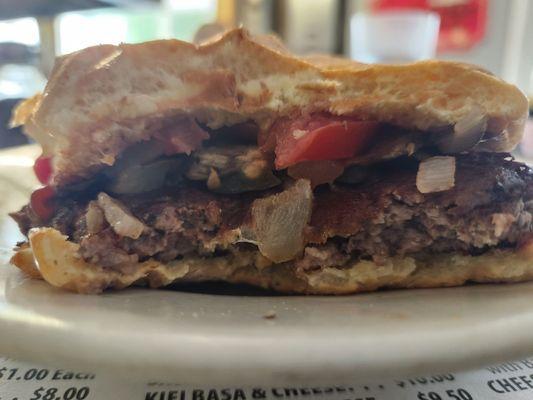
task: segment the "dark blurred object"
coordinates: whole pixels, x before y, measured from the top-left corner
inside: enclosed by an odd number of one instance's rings
[[[11,42],[0,42],[0,65],[5,64],[29,64],[33,65],[37,63],[38,57],[38,47],[30,46],[24,44]]]
[[[0,19],[12,19],[33,16],[53,16],[63,12],[113,6],[126,6],[147,3],[151,3],[160,2],[157,0],[0,0]]]
[[[236,27],[242,25],[248,29],[253,35],[267,34],[272,32],[274,0],[217,0],[217,22],[226,28]]]
[[[327,54],[340,53],[342,49],[342,31],[343,27],[342,16],[343,2],[336,0],[309,0],[305,1],[295,0],[277,0],[274,4],[274,30],[279,35],[290,50],[298,54],[309,54],[320,53]]]
[[[12,19],[30,16],[52,16],[64,12],[74,10],[79,10],[109,6],[109,3],[105,1],[91,0],[15,0],[0,0],[0,8],[2,11],[0,14],[0,19]]]
[[[236,14],[236,20],[237,24],[241,24],[248,28],[253,34],[263,34],[270,33],[272,29],[273,7],[273,0],[236,0],[236,6],[235,10]]]
[[[21,127],[13,128],[9,128],[9,121],[11,117],[12,110],[21,99],[7,99],[3,100],[0,100],[0,148],[10,147],[15,146],[21,145],[29,143],[28,139],[22,132]]]

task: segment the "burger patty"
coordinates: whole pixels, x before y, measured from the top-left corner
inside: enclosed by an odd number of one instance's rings
[[[295,263],[302,269],[313,269],[328,266],[340,266],[354,259],[372,259],[379,264],[385,257],[410,255],[421,257],[433,253],[457,252],[474,255],[482,253],[491,248],[516,246],[533,234],[533,173],[526,165],[516,162],[507,154],[480,153],[456,156],[456,182],[452,190],[422,195],[415,186],[417,162],[403,160],[376,167],[365,182],[356,185],[340,184],[315,188],[313,211],[310,224],[306,231],[306,246],[303,254]],[[118,197],[121,206],[143,224],[142,234],[136,238],[121,236],[104,220],[97,204],[70,199],[63,199],[50,225],[80,244],[80,254],[87,261],[106,267],[115,268],[152,257],[162,261],[168,261],[190,254],[213,257],[241,246],[253,246],[249,244],[232,244],[231,232],[249,218],[249,210],[254,199],[265,196],[265,192],[254,192],[236,195],[223,195],[192,187],[182,187],[173,191]],[[24,231],[37,225],[29,208],[25,207],[13,216]]]
[[[323,250],[331,251],[332,245],[352,257],[371,258],[377,262],[384,257],[399,255],[457,252],[473,255],[479,254],[494,246],[514,246],[533,234],[533,171],[524,164],[516,162],[507,154],[480,153],[456,156],[455,186],[450,190],[427,194],[420,193],[416,186],[417,165],[404,168],[393,168],[389,165],[381,171],[381,177],[356,187],[345,186],[316,196],[311,225],[311,240],[323,244],[329,240]]]

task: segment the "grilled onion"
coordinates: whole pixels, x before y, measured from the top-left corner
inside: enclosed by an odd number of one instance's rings
[[[233,145],[235,146],[214,146],[200,150],[192,154],[193,161],[186,174],[187,179],[206,181],[208,190],[218,193],[232,194],[258,190],[265,190],[279,185],[281,181],[272,173],[272,166],[266,156],[253,146]]]
[[[292,187],[278,194],[255,200],[252,205],[252,226],[241,229],[242,233],[248,231],[248,235],[244,233],[241,241],[251,242],[257,245],[262,255],[276,263],[284,262],[292,259],[302,251],[305,245],[304,236],[304,229],[309,222],[312,210],[312,191],[310,182],[306,180],[298,180]]]
[[[445,156],[439,156],[426,159],[419,164],[419,166],[416,178],[416,186],[421,193],[428,193],[444,191],[448,190],[454,187],[455,183],[455,178],[456,162],[455,157]]]
[[[105,218],[112,228],[119,236],[128,237],[137,240],[145,228],[144,224],[130,213],[125,206],[121,204],[118,200],[114,199],[102,191],[98,196],[97,201],[98,204],[103,211]]]
[[[91,201],[88,206],[86,214],[86,220],[87,230],[90,234],[94,234],[99,232],[103,229],[104,225],[104,214],[102,210],[95,201]]]

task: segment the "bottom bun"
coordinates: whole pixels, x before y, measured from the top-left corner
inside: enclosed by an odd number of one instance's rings
[[[67,240],[66,236],[51,228],[38,228],[29,233],[30,246],[19,247],[11,262],[32,277],[40,277],[54,286],[80,293],[99,293],[107,289],[120,289],[133,285],[146,285],[155,288],[181,282],[223,281],[233,283],[243,283],[287,293],[316,294],[346,294],[376,290],[382,288],[425,288],[463,285],[467,282],[519,282],[533,279],[533,240],[517,249],[495,249],[478,256],[470,256],[458,254],[440,254],[425,258],[401,257],[391,257],[378,264],[368,260],[361,260],[340,268],[329,267],[316,271],[305,271],[295,268],[293,263],[271,264],[257,251],[240,251],[214,258],[188,257],[167,263],[151,260],[131,265],[119,271],[87,263],[78,254],[78,245]]]

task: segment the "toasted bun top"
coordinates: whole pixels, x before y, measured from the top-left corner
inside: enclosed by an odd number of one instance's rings
[[[58,58],[44,93],[21,104],[14,116],[14,123],[24,124],[27,132],[43,146],[45,152],[54,156],[55,182],[60,183],[87,176],[103,164],[112,165],[117,155],[128,145],[149,138],[162,121],[184,113],[191,114],[208,126],[217,127],[252,119],[265,128],[273,119],[294,113],[325,112],[393,123],[401,126],[426,131],[453,125],[475,112],[487,118],[487,131],[498,140],[489,140],[476,149],[490,151],[506,151],[514,147],[520,139],[527,114],[528,106],[525,96],[515,87],[473,66],[452,62],[428,61],[399,65],[368,65],[337,58],[321,56],[302,58],[289,54],[278,42],[252,37],[243,29],[235,29],[210,42],[198,46],[177,40],[161,40],[138,44],[104,45],[92,47]]]

